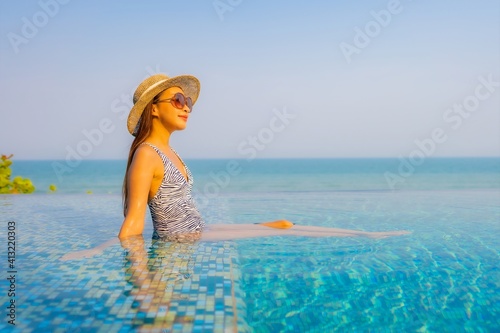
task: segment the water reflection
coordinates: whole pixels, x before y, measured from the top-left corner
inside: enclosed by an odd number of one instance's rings
[[[193,323],[196,312],[196,306],[198,295],[193,293],[191,285],[200,278],[194,273],[195,255],[198,243],[194,242],[171,242],[159,240],[154,240],[146,252],[143,236],[138,236],[124,240],[121,244],[125,251],[124,260],[125,278],[132,288],[126,294],[134,299],[132,307],[135,316],[132,321],[134,328],[140,330],[161,329],[171,329],[175,323],[184,324]]]

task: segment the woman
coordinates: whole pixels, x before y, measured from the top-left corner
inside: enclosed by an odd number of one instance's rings
[[[185,129],[200,90],[200,84],[197,78],[187,75],[170,78],[162,74],[158,74],[145,79],[138,87],[133,96],[134,105],[130,112],[127,123],[128,130],[135,138],[130,149],[123,189],[124,214],[125,218],[118,236],[122,240],[132,236],[141,235],[144,228],[144,219],[147,204],[150,208],[154,229],[153,239],[180,240],[223,240],[276,235],[292,235],[317,237],[332,236],[342,237],[349,236],[364,236],[378,238],[406,234],[406,231],[383,232],[367,232],[333,228],[297,226],[287,220],[280,220],[258,224],[236,224],[232,225],[212,224],[206,227],[191,195],[193,180],[191,173],[185,164],[169,143],[172,132]]]

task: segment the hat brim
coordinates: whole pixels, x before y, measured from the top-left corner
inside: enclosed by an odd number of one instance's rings
[[[186,96],[191,98],[194,106],[198,98],[200,90],[200,82],[196,77],[189,75],[182,75],[163,80],[156,83],[147,89],[136,102],[130,112],[127,121],[127,126],[129,133],[135,136],[136,127],[147,104],[157,95],[168,88],[175,87],[181,88]]]

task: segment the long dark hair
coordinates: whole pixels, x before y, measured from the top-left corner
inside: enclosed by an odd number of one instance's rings
[[[126,216],[128,207],[128,190],[129,186],[128,181],[128,175],[129,169],[133,159],[135,153],[137,149],[146,139],[149,135],[151,131],[152,127],[152,112],[153,104],[155,104],[158,99],[161,92],[154,97],[152,101],[147,104],[141,116],[139,122],[139,126],[135,138],[132,143],[130,149],[127,164],[126,170],[123,183],[122,192],[122,198],[123,210],[124,216]]]

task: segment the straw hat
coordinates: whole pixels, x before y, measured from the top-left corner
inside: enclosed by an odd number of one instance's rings
[[[140,118],[147,104],[159,93],[171,87],[180,87],[183,91],[186,97],[191,97],[194,105],[199,95],[200,87],[200,82],[196,77],[189,75],[182,75],[170,78],[163,74],[156,74],[142,81],[135,91],[133,98],[134,105],[131,110],[128,117],[127,124],[128,131],[135,136]]]

